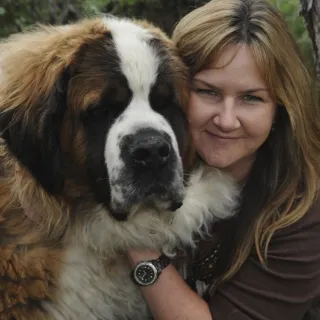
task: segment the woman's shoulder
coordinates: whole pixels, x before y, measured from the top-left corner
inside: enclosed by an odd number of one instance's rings
[[[262,265],[254,253],[250,256],[236,275],[216,290],[210,303],[210,307],[217,320],[227,318],[231,320],[248,319],[282,319],[301,320],[309,309],[312,302],[319,299],[320,293],[320,197],[314,203],[304,216],[292,224],[277,231],[274,235],[269,246],[266,266]]]
[[[291,224],[286,227],[279,229],[274,235],[272,242],[276,242],[282,238],[291,236],[295,235],[308,234],[313,234],[320,239],[320,195],[315,200],[311,206],[303,216],[295,222]]]
[[[318,197],[306,213],[299,219],[295,222],[275,232],[268,249],[268,261],[267,266],[270,272],[278,272],[284,277],[279,277],[285,280],[287,276],[293,279],[302,281],[304,286],[309,293],[313,290],[318,290],[320,295],[320,236],[320,197]]]

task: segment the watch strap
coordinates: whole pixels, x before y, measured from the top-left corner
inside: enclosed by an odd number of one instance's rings
[[[156,267],[159,273],[163,271],[170,263],[171,265],[171,259],[164,254],[162,254],[158,259],[152,260],[151,261]]]

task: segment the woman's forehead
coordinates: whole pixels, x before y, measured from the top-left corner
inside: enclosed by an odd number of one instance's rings
[[[194,78],[203,81],[220,83],[229,82],[229,83],[241,86],[257,87],[266,88],[267,86],[264,77],[261,73],[251,52],[250,48],[246,45],[228,45],[221,53],[218,59],[210,64],[204,69],[197,73]]]

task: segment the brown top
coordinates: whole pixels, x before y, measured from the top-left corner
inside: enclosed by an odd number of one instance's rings
[[[217,288],[208,301],[214,320],[293,320],[312,319],[306,316],[312,304],[320,297],[320,201],[319,199],[306,215],[296,223],[277,232],[274,236],[270,244],[268,258],[267,270],[258,262],[257,258],[253,253],[236,275],[229,281]],[[320,318],[314,316],[315,320]]]

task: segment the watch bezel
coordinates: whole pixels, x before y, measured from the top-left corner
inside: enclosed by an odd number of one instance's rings
[[[133,276],[135,280],[139,285],[146,286],[153,284],[157,279],[159,274],[159,272],[153,263],[152,263],[148,261],[142,261],[138,263],[134,269]],[[137,273],[140,267],[148,265],[153,271],[154,272],[154,276],[152,280],[146,283],[147,282],[142,282],[137,275]]]

